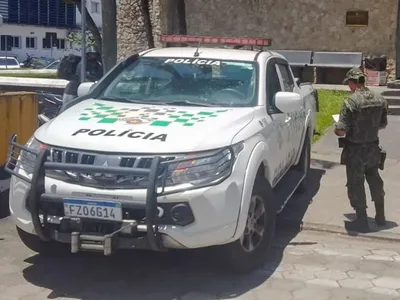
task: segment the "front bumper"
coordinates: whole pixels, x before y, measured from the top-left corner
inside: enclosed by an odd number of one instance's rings
[[[101,251],[108,255],[119,249],[147,249],[162,251],[168,248],[197,248],[223,244],[231,241],[236,229],[238,215],[241,201],[243,172],[233,172],[229,178],[215,186],[207,187],[170,194],[165,193],[163,187],[158,184],[160,161],[155,159],[149,169],[115,168],[47,162],[46,150],[39,153],[35,169],[31,179],[25,173],[11,164],[5,167],[13,175],[10,192],[10,211],[18,227],[28,232],[38,235],[44,241],[54,240],[65,243],[70,243],[72,252],[87,250]],[[109,190],[86,187],[60,181],[45,176],[46,170],[81,171],[83,167],[86,172],[124,173],[135,174],[146,172],[150,183],[147,190]],[[63,199],[76,195],[76,193],[108,196],[112,197],[117,193],[122,198],[117,201],[123,205],[123,222],[111,222],[80,218],[70,218],[64,215],[63,206]],[[180,206],[185,206],[178,222],[172,217],[171,210]],[[12,146],[26,150],[30,150],[11,141]],[[128,196],[136,201],[122,199]]]

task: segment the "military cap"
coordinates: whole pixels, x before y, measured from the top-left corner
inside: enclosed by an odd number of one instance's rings
[[[351,79],[357,80],[361,78],[361,77],[365,77],[365,75],[360,68],[353,68],[347,72],[345,78],[343,82],[343,84],[347,84],[348,80]]]

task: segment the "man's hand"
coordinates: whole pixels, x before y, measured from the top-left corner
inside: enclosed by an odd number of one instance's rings
[[[341,137],[345,136],[346,132],[345,134],[345,131],[335,128],[334,132],[337,136],[341,136]]]

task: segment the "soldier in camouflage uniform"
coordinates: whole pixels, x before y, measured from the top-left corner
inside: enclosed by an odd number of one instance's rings
[[[368,219],[366,209],[367,207],[364,183],[365,178],[370,188],[371,198],[375,205],[376,213],[375,220],[378,226],[384,226],[386,222],[384,211],[384,185],[378,169],[381,157],[381,150],[379,146],[378,131],[387,127],[387,114],[388,106],[386,101],[383,97],[372,92],[365,85],[365,76],[359,68],[355,68],[348,71],[343,83],[348,85],[352,93],[344,102],[341,109],[340,117],[335,129],[335,134],[341,137],[345,137],[345,145],[342,152],[341,163],[346,165],[347,185],[348,196],[352,207],[356,210],[357,219],[347,225],[354,230],[362,232],[369,231]]]

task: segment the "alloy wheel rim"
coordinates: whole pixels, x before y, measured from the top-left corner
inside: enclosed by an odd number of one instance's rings
[[[261,197],[256,195],[252,196],[249,208],[248,215],[244,232],[240,240],[242,248],[247,252],[252,252],[258,247],[262,240],[264,234],[265,228],[265,212],[266,214],[264,203]]]

